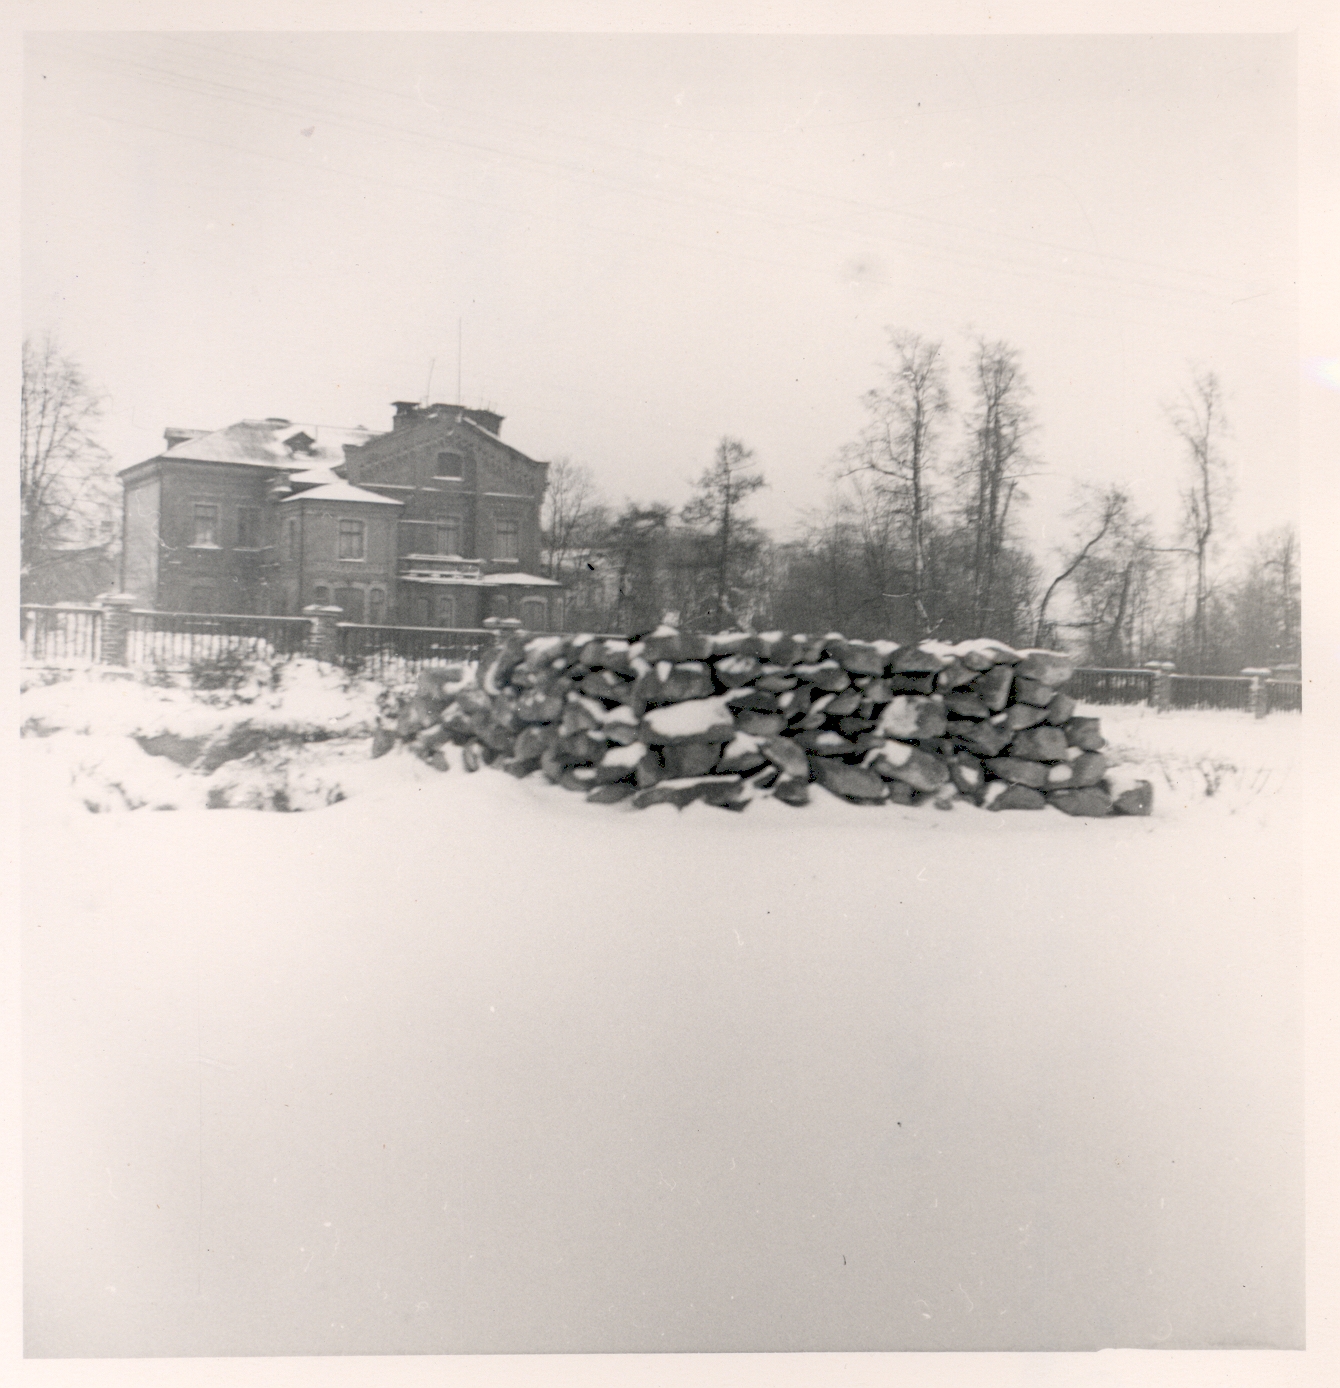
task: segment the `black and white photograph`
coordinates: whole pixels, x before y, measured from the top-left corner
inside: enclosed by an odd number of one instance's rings
[[[18,618],[22,1060],[22,1351],[24,1361],[152,1361],[523,1356],[571,1376],[580,1356],[794,1356],[879,1355],[944,1352],[1305,1351],[1319,1309],[1305,1297],[1304,957],[1305,712],[1335,660],[1304,641],[1302,400],[1340,391],[1340,356],[1300,352],[1299,25],[1211,5],[1183,25],[1073,24],[829,22],[712,23],[692,5],[654,25],[443,20],[365,6],[324,28],[218,8],[197,21],[33,22],[21,36]]]

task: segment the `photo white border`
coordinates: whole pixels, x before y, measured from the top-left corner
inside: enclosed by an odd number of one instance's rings
[[[1304,361],[1340,358],[1340,285],[1335,266],[1340,204],[1340,20],[1334,0],[1204,0],[1025,2],[1021,0],[886,0],[795,0],[539,0],[487,4],[486,0],[307,0],[11,0],[0,12],[0,89],[4,94],[0,157],[11,194],[2,226],[14,271],[0,305],[9,324],[0,415],[16,437],[19,386],[18,198],[23,32],[49,30],[457,31],[962,34],[1297,32],[1299,39],[1301,404],[1306,708],[1304,724],[1312,761],[1307,840],[1297,846],[1308,906],[1307,1011],[1308,1349],[1301,1351],[1104,1351],[1097,1353],[962,1353],[490,1356],[89,1360],[22,1360],[19,1147],[18,929],[12,908],[0,937],[0,1192],[0,1381],[15,1388],[144,1388],[227,1385],[329,1388],[346,1385],[533,1385],[732,1385],[836,1384],[848,1388],[904,1383],[946,1388],[1117,1385],[1181,1388],[1245,1388],[1340,1384],[1340,1271],[1337,1267],[1336,1173],[1340,1168],[1340,1077],[1335,1048],[1340,994],[1332,864],[1340,854],[1334,805],[1338,715],[1334,690],[1340,679],[1340,565],[1337,560],[1340,393],[1302,377]],[[6,902],[16,895],[16,777],[6,775],[1,866]],[[0,516],[0,541],[17,553],[17,513],[9,507]],[[4,569],[14,587],[9,610],[17,621],[17,564]]]

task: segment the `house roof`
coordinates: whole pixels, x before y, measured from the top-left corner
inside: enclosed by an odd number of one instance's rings
[[[344,481],[336,481],[311,488],[284,498],[280,504],[288,504],[310,500],[403,506],[403,502],[384,497]]]
[[[229,463],[276,469],[308,470],[343,463],[345,444],[361,445],[377,435],[367,428],[348,428],[268,418],[243,420],[220,429],[202,432],[163,450],[157,457],[174,460]],[[300,434],[312,441],[308,450],[286,447],[286,440],[298,441]]]

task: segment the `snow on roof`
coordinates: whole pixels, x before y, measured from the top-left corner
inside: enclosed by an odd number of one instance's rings
[[[247,419],[214,431],[206,431],[164,450],[159,456],[169,459],[228,463],[275,468],[289,467],[301,470],[342,463],[344,445],[362,445],[377,435],[368,429],[297,423],[278,419]],[[285,440],[297,440],[300,434],[312,441],[309,449],[286,447]]]
[[[337,484],[344,480],[330,467],[316,467],[288,474],[287,480],[291,483],[315,486],[327,484]]]
[[[343,481],[316,486],[308,490],[284,498],[280,504],[313,500],[403,506],[403,502],[384,497]]]
[[[483,576],[482,582],[488,585],[563,586],[556,581],[551,579],[522,573],[496,573]]]

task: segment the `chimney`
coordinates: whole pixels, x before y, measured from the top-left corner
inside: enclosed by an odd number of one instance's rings
[[[201,437],[210,432],[209,430],[174,427],[169,427],[164,430],[165,448],[170,449],[189,440]]]
[[[403,401],[396,401],[392,403],[395,413],[393,419],[393,430],[397,430],[412,422],[418,415],[420,407],[417,402]]]

